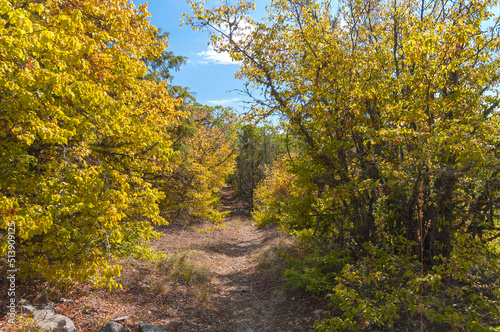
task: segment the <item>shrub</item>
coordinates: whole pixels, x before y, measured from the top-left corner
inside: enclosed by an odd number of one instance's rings
[[[413,330],[422,324],[428,330],[447,330],[492,331],[494,327],[500,326],[500,268],[497,255],[479,242],[462,236],[453,248],[453,254],[448,258],[439,258],[439,262],[422,274],[420,262],[411,253],[412,243],[401,238],[395,243],[376,246],[368,244],[369,255],[358,261],[345,265],[341,272],[328,281],[334,284],[328,295],[329,300],[337,315],[317,324],[318,331],[356,330],[393,330],[402,331]]]

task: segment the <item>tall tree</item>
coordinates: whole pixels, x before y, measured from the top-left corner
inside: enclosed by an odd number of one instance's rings
[[[234,7],[226,3],[210,10],[192,1],[193,16],[185,19],[197,28],[208,28],[213,34],[213,48],[228,52],[242,64],[237,76],[245,79],[249,88],[257,89],[254,115],[264,117],[272,113],[285,119],[285,132],[298,137],[300,153],[289,158],[272,173],[279,178],[262,183],[275,188],[258,188],[258,218],[274,222],[321,251],[312,260],[316,267],[304,267],[297,283],[309,282],[308,289],[327,291],[340,315],[327,321],[322,330],[361,329],[372,323],[374,329],[393,328],[395,323],[420,311],[420,325],[431,321],[436,329],[476,328],[480,326],[497,326],[500,318],[498,290],[500,270],[490,241],[500,237],[499,215],[500,187],[498,176],[500,126],[498,104],[500,31],[492,10],[497,1],[379,0],[342,0],[334,9],[331,1],[274,0],[269,8],[268,17],[257,23],[248,14],[254,6],[253,2],[239,1]]]
[[[300,138],[312,173],[296,171],[298,176],[317,180],[310,183],[319,192],[318,201],[327,201],[315,222],[323,224],[315,234],[343,246],[353,246],[361,253],[364,244],[376,240],[384,232],[394,235],[403,233],[407,239],[417,242],[421,218],[429,234],[426,245],[429,260],[439,254],[448,254],[456,232],[465,232],[486,240],[498,235],[497,216],[499,184],[497,180],[498,144],[499,132],[497,90],[499,79],[499,32],[496,21],[489,25],[493,1],[461,1],[457,3],[436,1],[399,1],[351,0],[340,2],[338,12],[332,12],[330,1],[273,1],[268,19],[255,23],[247,13],[253,6],[252,2],[241,2],[236,6],[223,5],[212,10],[192,2],[194,17],[190,22],[196,26],[210,29],[214,34],[214,48],[231,53],[234,58],[244,60],[238,75],[255,87],[261,87],[260,107],[254,110],[259,115],[277,114],[286,119],[286,130]],[[421,190],[424,194],[423,201],[418,201]]]
[[[137,7],[125,0],[40,1],[0,0],[0,9],[0,188],[1,238],[0,257],[9,249],[4,240],[9,223],[15,224],[17,261],[21,277],[40,276],[49,280],[84,280],[94,277],[97,283],[114,285],[113,277],[121,268],[109,264],[108,260],[116,255],[141,250],[138,244],[154,235],[151,223],[163,223],[157,204],[163,194],[144,179],[144,174],[168,170],[173,151],[168,133],[169,128],[187,115],[175,106],[180,102],[168,95],[165,82],[146,81],[147,68],[142,60],[158,58],[166,49],[166,40],[158,38],[158,30],[150,25],[145,5]]]
[[[171,71],[178,71],[182,65],[186,64],[187,58],[184,56],[179,56],[175,55],[172,51],[168,51],[165,49],[157,56],[153,58],[143,58],[143,60],[149,68],[149,72],[146,78],[152,80],[159,82],[162,81],[171,81],[174,77]],[[158,44],[162,43],[168,39],[169,33],[160,28],[155,32],[155,36],[158,40]]]

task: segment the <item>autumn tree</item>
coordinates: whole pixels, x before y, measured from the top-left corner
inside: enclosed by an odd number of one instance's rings
[[[498,325],[498,266],[493,263],[491,241],[500,236],[499,220],[498,141],[499,28],[492,11],[496,1],[402,1],[346,0],[334,4],[330,1],[275,0],[269,9],[267,18],[257,23],[248,15],[254,3],[241,1],[234,6],[226,4],[210,9],[192,1],[193,16],[185,19],[197,28],[206,28],[213,32],[213,48],[227,52],[242,63],[238,76],[246,80],[249,91],[257,88],[254,116],[278,115],[283,118],[284,131],[299,137],[301,154],[284,161],[285,173],[276,171],[287,181],[268,181],[269,185],[289,184],[288,190],[270,205],[261,201],[262,213],[271,215],[285,230],[315,245],[321,253],[312,258],[318,269],[304,268],[298,280],[309,280],[312,288],[326,291],[343,316],[330,319],[323,329],[361,328],[369,325],[392,328],[402,316],[410,317],[420,311],[422,320],[443,329]],[[363,279],[382,288],[382,293],[363,285]],[[483,293],[471,279],[479,280],[489,291]],[[266,208],[279,204],[289,208],[278,211]],[[446,292],[446,299],[436,299],[433,292]],[[395,298],[383,297],[401,287]],[[497,277],[491,279],[477,271],[484,271]],[[458,285],[465,285],[463,295]]]
[[[235,117],[231,109],[218,106],[214,107],[202,105],[192,99],[182,103],[180,107],[189,111],[190,115],[179,124],[171,127],[169,132],[172,139],[172,147],[176,153],[172,158],[172,171],[161,176],[156,176],[153,183],[166,194],[160,205],[164,213],[173,221],[188,223],[200,221],[208,221],[218,225],[223,219],[227,212],[218,211],[220,195],[219,191],[234,170],[237,155]]]
[[[137,7],[125,0],[40,1],[0,0],[0,169],[1,257],[6,254],[7,247],[4,241],[8,223],[16,225],[17,266],[21,277],[40,277],[53,281],[80,281],[92,278],[99,284],[114,285],[113,276],[119,273],[121,267],[108,264],[109,259],[125,253],[145,252],[141,242],[154,236],[152,224],[164,223],[157,204],[164,194],[146,181],[144,175],[171,170],[172,143],[167,130],[187,115],[175,106],[180,102],[167,95],[166,83],[144,79],[149,71],[143,59],[155,59],[165,52],[166,40],[157,38],[158,31],[148,23],[146,5]]]
[[[170,95],[178,97],[183,100],[175,106],[178,111],[187,114],[185,118],[168,126],[167,132],[171,140],[174,153],[170,160],[171,168],[152,174],[145,174],[146,179],[165,194],[159,203],[163,214],[171,221],[189,223],[204,221],[209,221],[217,224],[223,220],[225,213],[218,211],[219,191],[233,171],[234,167],[234,161],[237,155],[235,123],[235,115],[231,109],[218,106],[212,107],[198,103],[188,88],[167,84],[166,88]],[[178,71],[186,61],[186,57],[175,55],[171,52],[165,50],[157,56],[149,59],[142,59],[149,67],[148,75],[144,79],[156,81],[170,81],[173,77],[173,71]],[[169,34],[161,31],[155,34],[160,44]]]

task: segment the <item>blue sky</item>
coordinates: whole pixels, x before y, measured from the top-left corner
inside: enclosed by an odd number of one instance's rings
[[[151,24],[170,33],[169,40],[170,51],[177,55],[182,55],[188,57],[188,63],[181,67],[180,71],[174,74],[173,84],[188,87],[200,103],[210,105],[217,105],[230,106],[239,111],[243,111],[245,106],[241,101],[247,99],[245,95],[234,90],[243,89],[243,82],[234,78],[239,65],[231,62],[228,54],[216,54],[207,44],[210,40],[208,32],[194,31],[190,27],[184,26],[180,27],[180,22],[183,13],[191,13],[190,8],[185,0],[148,0],[148,12],[152,15],[150,18]],[[265,5],[270,4],[270,0],[256,0],[255,17],[262,17],[265,13]],[[135,6],[146,2],[145,0],[133,0]]]
[[[191,13],[190,7],[185,0],[148,0],[148,10],[152,16],[150,18],[151,24],[170,33],[169,42],[170,50],[176,54],[188,57],[188,63],[181,67],[180,71],[174,74],[173,84],[188,87],[200,103],[210,105],[217,105],[230,106],[240,112],[245,110],[245,105],[242,101],[247,99],[245,95],[235,90],[243,89],[243,82],[234,78],[239,65],[230,61],[228,54],[216,54],[207,44],[210,38],[208,32],[194,31],[190,27],[184,26],[180,27],[180,22],[183,13]],[[271,0],[254,0],[256,4],[256,10],[252,16],[256,19],[262,18],[265,14],[265,6],[270,4]],[[147,2],[144,0],[132,0],[137,5]],[[209,5],[218,2],[215,0],[208,0]],[[499,11],[497,7],[494,11],[497,15]]]

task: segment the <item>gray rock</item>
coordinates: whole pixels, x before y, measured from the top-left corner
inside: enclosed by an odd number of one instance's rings
[[[31,305],[31,304],[28,300],[24,299],[20,299],[18,303],[19,306],[26,305]]]
[[[21,299],[18,304],[18,305],[23,313],[28,313],[26,314],[32,315],[36,309],[29,301],[25,299]]]
[[[71,320],[65,316],[58,314],[54,314],[48,318],[40,321],[37,325],[41,328],[50,330],[54,332],[75,332],[76,328]]]
[[[97,331],[98,332],[129,332],[131,331],[126,328],[125,328],[120,324],[116,322],[112,321],[113,322],[110,322]]]
[[[54,332],[75,332],[76,330],[73,322],[67,317],[56,313],[55,309],[49,305],[33,305],[28,301],[22,298],[17,305],[21,307],[22,312],[30,314],[35,321],[37,321],[37,324],[41,329],[50,330]]]
[[[34,320],[38,321],[42,321],[48,319],[53,316],[57,314],[55,310],[52,306],[48,305],[36,305],[34,310],[31,314]]]
[[[52,306],[48,305],[33,305],[28,301],[25,299],[21,299],[18,304],[18,305],[21,309],[22,312],[31,315],[33,319],[39,321],[47,319],[52,316],[56,314],[56,312]]]
[[[164,326],[155,326],[147,324],[140,324],[139,327],[139,331],[142,332],[168,332],[167,328]]]

